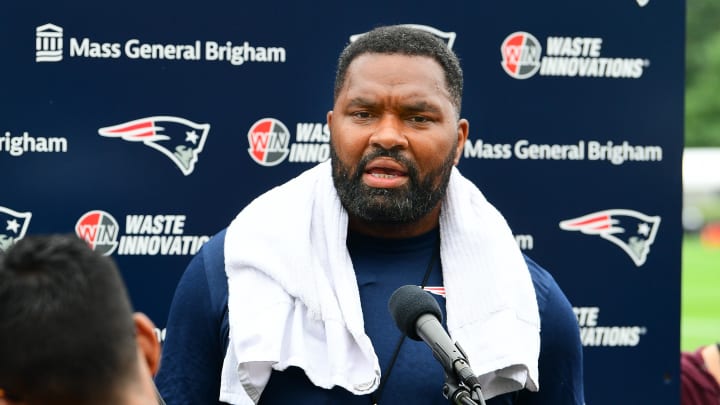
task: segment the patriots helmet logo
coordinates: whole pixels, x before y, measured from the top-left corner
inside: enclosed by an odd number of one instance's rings
[[[18,212],[8,208],[0,206],[0,253],[7,251],[15,242],[23,238],[27,231],[30,220],[32,216],[32,212]]]
[[[590,235],[597,235],[613,243],[626,252],[638,267],[644,264],[656,235],[661,220],[660,216],[649,216],[634,210],[622,209],[610,209],[596,212],[579,217],[562,221],[558,224],[562,230],[577,231]]]
[[[98,129],[100,136],[121,138],[131,142],[141,142],[150,147],[159,151],[172,160],[182,172],[186,176],[192,173],[199,154],[203,150],[204,144],[210,128],[209,124],[199,124],[180,117],[168,116],[152,116]]]
[[[429,33],[444,41],[449,49],[452,49],[457,35],[455,32],[450,32],[442,31],[430,26],[419,24],[400,24],[403,26],[410,28],[424,31]],[[366,34],[367,33],[362,33],[358,34],[354,34],[350,36],[350,42],[355,42],[357,39]]]
[[[446,296],[445,289],[443,286],[425,286],[427,287],[422,287],[422,289],[432,294],[444,297]]]

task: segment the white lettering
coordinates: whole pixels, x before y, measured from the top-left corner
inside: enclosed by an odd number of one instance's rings
[[[285,62],[286,58],[286,52],[284,48],[280,47],[256,47],[252,46],[246,41],[241,45],[234,45],[228,40],[224,46],[214,41],[207,41],[205,44],[205,59],[209,61],[227,61],[236,66],[241,65],[246,62]]]
[[[67,152],[67,139],[63,137],[36,137],[30,136],[28,132],[23,132],[23,136],[12,136],[10,132],[6,131],[3,137],[0,137],[0,152],[6,152],[13,157],[17,157],[21,156],[25,153],[31,152],[50,153],[63,153]]]
[[[126,233],[131,234],[168,234],[183,235],[186,215],[126,215]]]
[[[80,42],[75,38],[70,38],[70,57],[80,56],[78,57],[104,58],[118,58],[121,56],[120,51],[120,43],[100,43],[92,42],[87,38],[83,38]]]
[[[118,253],[120,255],[194,255],[198,252],[202,245],[210,239],[208,236],[172,235],[155,235],[151,236],[145,235],[125,235],[120,238]]]
[[[662,161],[663,157],[663,151],[662,147],[654,145],[638,146],[630,145],[627,141],[623,141],[620,145],[615,145],[611,140],[603,144],[596,141],[589,141],[587,150],[588,160],[602,160],[609,161],[616,166],[622,164],[628,161],[649,162]]]
[[[464,157],[467,158],[496,159],[508,159],[512,157],[511,144],[491,144],[485,143],[480,139],[476,140],[474,144],[469,139],[465,141],[464,152]]]
[[[577,145],[541,144],[530,144],[528,140],[522,139],[516,142],[514,148],[515,156],[519,159],[544,160],[580,160],[584,159],[584,141],[579,141]]]
[[[602,44],[602,38],[574,37],[576,38],[566,37],[547,37],[547,54],[554,56],[572,56],[599,57]]]
[[[330,147],[328,143],[293,143],[290,150],[289,161],[292,162],[323,162],[330,158]]]

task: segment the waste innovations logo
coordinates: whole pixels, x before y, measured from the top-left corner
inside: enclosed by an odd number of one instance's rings
[[[117,255],[195,255],[206,241],[210,240],[208,235],[185,235],[185,229],[186,215],[168,214],[151,215],[147,214],[126,214],[124,233],[120,234],[121,228],[115,218],[107,212],[100,210],[93,210],[82,215],[76,223],[75,231],[78,236],[83,239],[96,251],[106,256],[110,255],[117,250]]]
[[[401,24],[403,26],[420,30],[427,32],[437,37],[442,40],[447,44],[448,48],[452,49],[456,38],[456,32],[450,32],[442,31],[438,29],[431,26],[424,25],[418,24]],[[359,34],[355,34],[350,36],[350,41],[353,42],[367,33],[361,33]]]
[[[135,60],[203,61],[214,62],[227,62],[234,66],[238,66],[248,63],[284,63],[286,59],[286,48],[272,46],[268,47],[252,45],[249,41],[243,41],[239,44],[231,41],[204,41],[196,40],[181,44],[171,43],[146,42],[138,38],[125,39],[120,42],[105,42],[95,41],[88,37],[69,37],[67,48],[64,43],[65,30],[61,27],[51,23],[47,23],[36,28],[35,45],[35,59],[37,63],[48,62],[61,62],[66,55],[70,58],[105,59],[117,59],[124,58]]]
[[[186,176],[192,173],[199,156],[202,151],[210,128],[209,124],[199,124],[183,118],[172,116],[153,116],[145,118],[138,119],[107,127],[101,128],[98,131],[101,136],[119,138],[132,142],[140,142],[160,152],[171,160],[181,171]]]
[[[0,253],[7,251],[14,243],[22,239],[26,233],[32,216],[32,212],[19,212],[6,207],[0,206]]]
[[[603,38],[593,37],[570,37],[550,36],[546,38],[546,54],[542,55],[542,46],[539,40],[529,32],[519,31],[507,36],[502,43],[500,49],[502,58],[501,65],[504,71],[510,76],[516,79],[528,79],[538,74],[542,76],[569,77],[588,77],[638,79],[643,76],[644,70],[651,64],[648,59],[633,57],[606,57],[602,55]]]
[[[293,163],[318,163],[327,160],[330,155],[330,132],[327,124],[316,122],[297,122],[294,140],[291,144],[292,135],[287,126],[279,120],[274,118],[262,118],[254,123],[250,128],[247,134],[249,147],[248,152],[251,158],[257,163],[263,166],[275,166],[286,160]]]
[[[600,307],[573,307],[580,329],[580,338],[583,346],[588,347],[634,347],[640,345],[641,337],[647,334],[647,327],[638,325],[616,326],[604,326],[599,324]]]
[[[559,225],[561,229],[571,231],[579,231],[588,235],[597,235],[611,242],[622,249],[638,267],[645,263],[651,247],[655,239],[661,220],[660,216],[650,216],[630,209],[609,209],[592,213],[579,217],[561,221]]]

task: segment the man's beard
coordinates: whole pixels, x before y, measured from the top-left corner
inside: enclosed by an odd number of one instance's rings
[[[452,169],[454,165],[454,147],[440,166],[421,179],[416,165],[404,157],[396,150],[376,149],[361,159],[354,171],[340,161],[333,145],[331,145],[331,157],[333,181],[341,202],[349,214],[368,222],[391,224],[407,224],[417,221],[430,212],[444,198]],[[374,159],[380,157],[389,157],[399,162],[407,168],[408,181],[405,185],[395,188],[380,188],[370,187],[363,183],[362,178],[367,164]]]

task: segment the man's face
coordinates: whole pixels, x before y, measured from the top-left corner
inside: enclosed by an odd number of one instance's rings
[[[457,113],[446,88],[444,73],[440,65],[430,57],[378,54],[365,54],[356,58],[349,67],[344,84],[337,97],[333,111],[328,113],[328,121],[331,132],[331,152],[334,182],[342,203],[350,215],[369,222],[392,223],[412,223],[426,216],[437,206],[444,195],[452,166],[458,162],[468,131],[467,120],[458,120]]]

